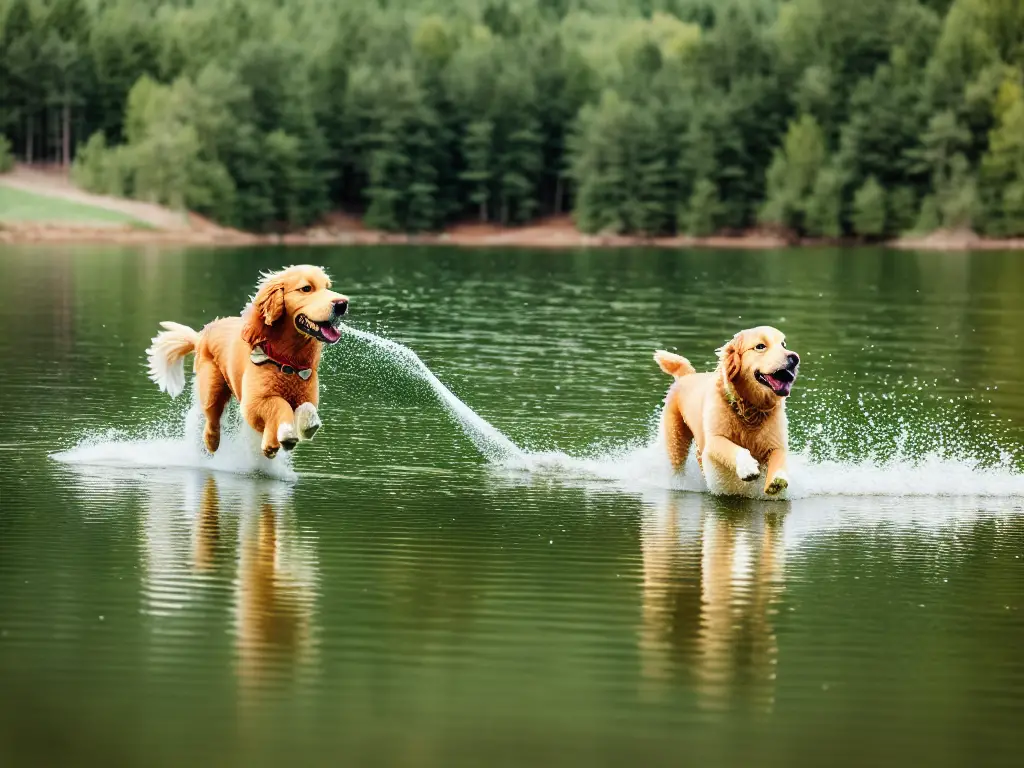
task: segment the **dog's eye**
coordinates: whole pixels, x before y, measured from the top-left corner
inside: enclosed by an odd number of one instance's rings
[[[759,351],[763,351],[767,349],[767,345],[763,343],[759,343],[761,344],[756,345],[755,350]]]
[[[305,293],[308,293],[312,291],[312,287],[308,285],[301,287],[300,290]]]
[[[781,345],[784,349],[787,346],[785,341],[782,341],[781,344]]]

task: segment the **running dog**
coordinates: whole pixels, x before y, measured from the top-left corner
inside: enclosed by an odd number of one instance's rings
[[[232,395],[239,401],[243,418],[262,435],[261,450],[266,457],[273,458],[281,447],[291,451],[300,440],[311,440],[322,424],[318,414],[318,367],[322,346],[336,343],[341,337],[339,326],[348,308],[349,298],[330,290],[331,282],[321,267],[301,265],[262,275],[255,294],[241,316],[216,319],[199,331],[174,322],[162,322],[163,331],[153,338],[147,353],[149,377],[163,390],[175,398],[184,388],[184,356],[195,352],[193,370],[197,378],[199,400],[206,417],[204,444],[211,454],[219,448],[221,415]]]
[[[692,442],[696,441],[698,463],[707,476],[704,461],[709,460],[718,468],[735,475],[743,482],[752,482],[760,476],[762,463],[768,465],[764,493],[770,496],[778,495],[789,486],[786,462],[788,441],[785,402],[796,379],[800,358],[798,354],[787,349],[784,335],[772,326],[762,326],[738,332],[725,346],[717,350],[719,365],[714,372],[698,373],[684,357],[659,349],[653,357],[663,371],[676,379],[666,395],[662,418],[662,427],[670,460],[676,471],[684,464]]]

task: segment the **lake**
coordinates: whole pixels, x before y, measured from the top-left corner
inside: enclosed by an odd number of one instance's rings
[[[392,247],[226,250],[0,247],[0,386],[0,765],[453,765],[1011,765],[1020,760],[1024,691],[1024,258],[1020,253],[914,253],[867,249],[754,252],[641,250],[541,251]],[[323,431],[288,459],[258,460],[243,428],[210,461],[199,452],[188,392],[173,402],[144,376],[144,351],[162,319],[200,326],[242,309],[261,270],[302,262],[322,264],[352,301],[349,325],[406,346],[453,395],[447,397],[411,356],[350,333],[326,353],[321,369]],[[710,370],[716,349],[739,329],[765,323],[781,328],[804,361],[789,404],[793,483],[787,501],[713,497],[693,471],[674,478],[651,440],[668,381],[650,357],[663,346]]]

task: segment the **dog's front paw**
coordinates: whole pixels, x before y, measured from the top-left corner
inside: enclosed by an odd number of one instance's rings
[[[764,492],[767,496],[774,496],[779,494],[788,488],[789,484],[789,478],[785,471],[779,470],[765,487]]]
[[[760,467],[758,463],[747,449],[739,448],[736,454],[736,468],[737,474],[742,481],[747,482],[755,480],[760,474]]]
[[[299,441],[299,438],[294,425],[290,423],[283,423],[278,426],[277,434],[277,438],[282,447],[287,451],[293,450]]]
[[[295,424],[299,439],[305,441],[312,440],[315,435],[322,425],[321,421],[316,408],[311,402],[306,402],[299,406],[295,411]]]

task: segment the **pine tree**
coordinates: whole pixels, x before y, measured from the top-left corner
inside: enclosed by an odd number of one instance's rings
[[[815,237],[838,238],[842,233],[841,211],[842,207],[842,177],[839,171],[830,165],[820,169],[811,192],[804,204],[804,223],[807,234]]]
[[[511,221],[522,223],[528,220],[533,214],[537,206],[537,186],[541,168],[541,150],[542,138],[534,120],[526,119],[521,126],[510,134],[506,143],[506,150],[499,159],[500,174],[498,180],[500,214],[501,224],[506,225]]]
[[[917,201],[914,190],[909,186],[899,186],[887,194],[887,203],[886,228],[888,234],[899,235],[911,230],[915,223],[915,216],[917,209]]]
[[[475,120],[468,125],[462,145],[468,168],[459,175],[461,179],[470,185],[469,199],[479,210],[479,221],[484,222],[489,220],[488,203],[491,198],[494,173],[492,155],[492,145],[494,129],[493,121],[488,120]]]
[[[578,119],[576,128],[570,139],[571,177],[578,186],[575,214],[577,224],[583,232],[622,232],[626,227],[624,205],[628,199],[626,192],[631,172],[627,154],[629,140],[628,106],[614,91],[606,90],[597,105],[584,107]]]
[[[875,238],[880,237],[886,232],[886,209],[885,192],[875,177],[871,176],[855,194],[853,202],[853,212],[852,221],[855,232],[862,237]]]
[[[717,188],[713,182],[707,179],[700,179],[694,186],[693,191],[687,203],[686,210],[681,217],[687,234],[697,237],[713,235],[717,227],[717,219],[720,213],[721,205]]]
[[[993,107],[995,126],[989,137],[989,149],[982,159],[980,174],[989,228],[993,233],[1011,236],[1024,234],[1024,136],[1024,87],[1019,79],[1009,79],[1002,84]]]
[[[803,115],[799,120],[790,122],[782,147],[777,150],[767,175],[767,199],[761,210],[759,219],[764,223],[773,224],[799,231],[805,231],[805,210],[809,196],[827,159],[827,153],[823,134],[816,120],[809,115]]]

